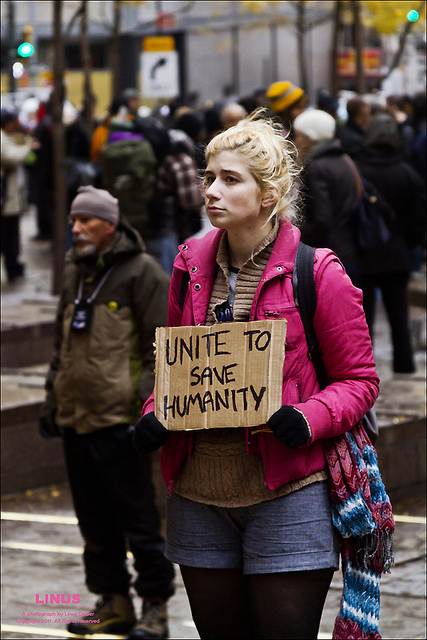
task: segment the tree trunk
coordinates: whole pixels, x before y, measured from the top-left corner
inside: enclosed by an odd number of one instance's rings
[[[278,29],[277,22],[272,22],[269,27],[270,31],[270,84],[274,82],[278,81]]]
[[[8,90],[12,94],[15,90],[15,79],[13,75],[13,65],[16,54],[14,47],[15,25],[15,8],[13,0],[9,0],[7,7],[7,33],[6,37],[7,53],[7,70],[9,82]]]
[[[83,110],[86,127],[90,136],[93,130],[93,114],[95,97],[92,91],[91,82],[91,58],[87,25],[87,12],[88,0],[82,0],[81,29],[81,55],[84,78],[83,95]]]
[[[399,64],[401,59],[404,52],[406,41],[409,34],[415,23],[413,22],[407,21],[399,39],[399,46],[393,59],[388,70],[387,74],[384,79],[389,77],[392,72]],[[424,8],[425,2],[423,1],[418,4],[417,10],[420,15]]]
[[[331,49],[331,60],[330,64],[331,68],[331,75],[330,79],[331,91],[333,95],[336,95],[340,89],[340,79],[338,73],[338,69],[337,65],[339,44],[339,38],[342,26],[341,22],[343,5],[342,0],[336,0],[334,10],[334,22]]]
[[[356,90],[358,94],[365,94],[367,89],[363,65],[363,27],[360,15],[360,4],[359,0],[352,0],[353,18],[353,32],[354,44],[356,59]]]
[[[307,93],[308,91],[308,82],[306,62],[305,49],[306,20],[305,10],[306,9],[304,0],[299,0],[297,3],[297,18],[296,22],[297,34],[298,60],[300,83],[301,88]]]
[[[54,249],[53,258],[53,283],[52,292],[55,296],[60,293],[62,286],[65,250],[66,246],[67,214],[66,158],[65,147],[65,134],[62,116],[64,97],[64,86],[63,82],[64,70],[64,57],[62,31],[61,26],[63,1],[59,0],[53,0],[54,17],[53,34],[53,68],[52,117],[53,159],[53,198],[54,202],[53,219],[53,245]]]
[[[110,64],[112,72],[112,90],[113,100],[118,97],[120,88],[120,64],[119,41],[121,26],[121,4],[119,0],[114,0],[114,18],[112,35],[111,39],[110,60]]]

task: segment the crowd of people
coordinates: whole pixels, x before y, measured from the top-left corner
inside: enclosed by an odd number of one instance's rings
[[[332,458],[325,453],[325,438],[339,446],[372,450],[363,433],[351,431],[376,400],[379,382],[373,357],[375,305],[380,291],[392,330],[394,373],[407,375],[415,371],[406,297],[411,272],[422,270],[425,259],[425,95],[391,96],[382,104],[358,95],[348,101],[346,122],[339,120],[337,98],[322,90],[313,106],[303,89],[285,80],[249,94],[196,108],[178,99],[148,114],[135,88],[126,89],[89,133],[81,114],[70,104],[64,110],[68,178],[69,232],[63,286],[57,313],[54,350],[46,383],[47,394],[39,427],[43,438],[62,437],[69,481],[85,549],[83,556],[87,588],[99,597],[93,613],[99,624],[70,623],[68,630],[78,635],[96,632],[129,633],[129,640],[168,638],[167,602],[174,592],[174,563],[179,564],[200,638],[317,638],[324,601],[342,549],[346,548],[345,567],[355,560],[342,538],[357,539],[349,524],[332,515],[329,485]],[[282,407],[256,429],[228,428],[169,433],[154,415],[155,328],[159,326],[215,325],[225,317],[234,321],[260,320],[271,316],[287,319],[287,352],[283,374]],[[36,126],[25,132],[16,113],[1,109],[2,186],[2,251],[10,283],[24,276],[24,266],[19,260],[19,217],[26,207],[21,197],[26,192],[37,210],[38,240],[53,240],[53,168],[51,103],[40,104]],[[329,384],[320,389],[294,299],[292,275],[299,240],[315,248],[317,308],[314,324]],[[387,238],[380,247],[362,248],[357,239],[358,214],[367,188],[390,210]],[[374,615],[354,617],[341,610],[334,637],[378,637],[378,610]],[[150,454],[159,449],[163,476],[168,487],[166,542],[161,533],[151,477]],[[135,615],[126,551],[132,550],[136,580],[132,587],[142,599],[141,616]],[[375,571],[382,572],[389,547],[379,545]],[[371,514],[378,529],[384,525],[381,515]]]
[[[231,98],[218,102],[209,101],[201,108],[191,107],[179,99],[152,111],[140,106],[140,96],[135,88],[126,89],[112,104],[108,112],[96,121],[90,134],[81,114],[68,102],[63,106],[66,144],[68,201],[69,207],[79,186],[87,184],[106,189],[119,200],[121,214],[139,231],[149,253],[155,256],[170,277],[179,245],[192,235],[205,233],[211,226],[205,212],[199,179],[205,168],[204,147],[220,131],[232,126],[262,105],[281,122],[287,135],[298,147],[303,170],[300,224],[304,241],[315,246],[328,246],[337,253],[353,280],[363,291],[367,316],[372,338],[376,300],[380,291],[386,308],[393,336],[395,373],[406,373],[414,370],[407,319],[406,291],[411,272],[420,272],[425,262],[425,225],[424,221],[426,160],[425,92],[413,96],[391,95],[382,100],[375,94],[351,97],[346,104],[347,119],[343,122],[338,115],[338,99],[324,90],[318,92],[316,105],[311,106],[303,89],[288,81],[279,81],[241,98]],[[13,185],[27,183],[28,201],[36,206],[38,240],[53,240],[53,163],[51,105],[49,100],[38,105],[31,131],[24,131],[17,114],[4,111],[2,118],[2,221],[2,250],[9,282],[24,277],[24,267],[19,258],[19,217],[25,206],[21,188],[19,202]],[[394,211],[393,238],[380,251],[360,252],[355,239],[355,215],[360,197],[355,169],[379,191]],[[72,234],[68,227],[67,250],[72,246]]]

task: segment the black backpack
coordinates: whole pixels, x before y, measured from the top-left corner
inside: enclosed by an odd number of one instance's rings
[[[390,240],[395,222],[396,215],[394,211],[371,182],[361,176],[350,156],[344,155],[344,157],[351,167],[353,171],[355,179],[357,192],[359,197],[359,205],[356,214],[356,243],[359,250],[362,254],[370,250],[379,248],[384,245]]]

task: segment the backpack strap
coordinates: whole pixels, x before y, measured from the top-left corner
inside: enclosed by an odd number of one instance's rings
[[[313,270],[315,249],[300,242],[298,246],[297,253],[295,259],[292,281],[295,303],[300,312],[301,318],[306,336],[309,357],[312,361],[321,390],[326,387],[328,382],[317,338],[313,325],[314,316],[317,304],[317,296],[315,286]],[[375,444],[379,434],[379,427],[374,408],[372,408],[361,418],[361,423],[365,430],[372,444]]]
[[[321,355],[319,344],[314,330],[313,323],[317,302],[317,296],[315,286],[313,271],[315,249],[301,242],[299,242],[295,259],[292,281],[295,302],[296,306],[299,310],[305,333],[308,347],[308,354],[313,363],[319,384],[322,389],[326,387],[327,383],[327,378],[326,373]]]

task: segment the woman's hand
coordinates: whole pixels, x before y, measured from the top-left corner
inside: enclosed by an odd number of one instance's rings
[[[283,443],[292,448],[297,448],[308,444],[312,436],[310,426],[304,414],[292,406],[285,405],[273,414],[268,421],[267,424],[277,438]]]
[[[141,453],[149,454],[159,449],[162,445],[166,443],[170,433],[160,422],[155,416],[153,411],[142,417],[134,427],[133,434],[133,443],[137,451]]]

